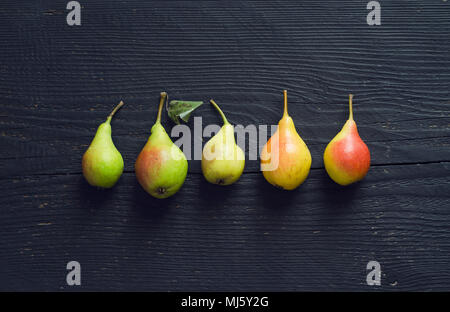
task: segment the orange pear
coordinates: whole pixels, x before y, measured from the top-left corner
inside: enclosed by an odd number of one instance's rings
[[[261,169],[266,180],[274,186],[287,190],[293,190],[303,183],[307,177],[309,173],[312,161],[310,152],[307,146],[297,132],[292,118],[288,115],[287,104],[287,91],[284,89],[284,113],[282,118],[279,122],[277,131],[269,140],[264,147],[261,153]]]

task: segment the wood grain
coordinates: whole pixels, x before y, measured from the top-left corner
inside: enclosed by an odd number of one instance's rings
[[[79,175],[61,175],[26,177],[13,182],[1,180],[1,186],[6,192],[1,197],[0,225],[3,243],[2,258],[7,280],[15,282],[2,285],[3,289],[33,289],[37,287],[54,290],[67,288],[61,276],[68,261],[76,259],[82,263],[84,290],[116,289],[163,290],[371,290],[365,283],[365,264],[374,259],[383,264],[383,290],[445,290],[450,274],[447,264],[450,247],[450,235],[447,225],[450,220],[448,186],[449,163],[422,165],[404,165],[372,168],[369,176],[360,184],[345,188],[333,184],[322,170],[312,170],[307,182],[293,193],[275,190],[258,174],[245,174],[236,185],[224,188],[208,184],[201,175],[191,174],[179,194],[166,201],[152,199],[138,185],[133,174],[125,174],[115,189],[103,192],[92,189]],[[275,196],[278,200],[275,206],[272,200]]]
[[[382,1],[382,26],[369,28],[366,23],[366,3],[354,0],[328,1],[108,1],[82,1],[82,27],[69,27],[66,23],[66,3],[46,0],[36,2],[4,0],[0,2],[0,290],[71,290],[65,284],[66,262],[77,259],[83,266],[83,290],[374,290],[365,284],[367,261],[376,260],[382,264],[382,290],[450,290],[449,248],[450,78],[450,3],[438,0]],[[266,183],[259,172],[259,161],[247,161],[245,172],[238,184],[227,188],[217,188],[204,182],[198,161],[189,161],[189,175],[180,193],[165,201],[155,201],[137,186],[133,171],[134,161],[147,138],[156,114],[159,92],[167,90],[171,99],[208,100],[213,97],[233,124],[275,125],[281,117],[282,89],[288,89],[289,109],[299,132],[311,150],[313,161],[310,177],[300,189],[290,193],[278,191]],[[365,181],[345,189],[332,184],[323,169],[322,152],[347,119],[348,92],[355,94],[354,113],[360,134],[371,150],[372,168]],[[125,174],[112,191],[97,191],[82,180],[80,161],[98,126],[120,99],[126,104],[113,121],[113,140],[125,159]],[[219,115],[206,103],[194,115],[203,117],[203,126],[220,123]],[[173,125],[165,116],[162,122],[169,132]]]

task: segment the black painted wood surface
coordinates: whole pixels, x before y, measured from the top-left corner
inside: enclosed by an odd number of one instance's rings
[[[381,1],[382,25],[369,27],[366,22],[366,1],[82,1],[82,25],[71,27],[66,24],[66,1],[6,1],[0,4],[0,290],[149,290],[154,291],[227,290],[450,290],[450,114],[450,3],[440,0],[406,1]],[[216,99],[233,124],[276,124],[281,117],[282,89],[288,89],[290,114],[312,154],[313,162],[309,179],[298,189],[288,193],[273,188],[263,178],[257,161],[247,161],[245,172],[240,181],[231,187],[218,187],[204,182],[198,161],[189,161],[189,175],[179,194],[165,201],[154,200],[139,187],[134,176],[133,164],[147,137],[156,115],[159,93],[166,90],[172,99],[203,100]],[[354,112],[360,133],[372,152],[372,168],[364,181],[346,188],[334,184],[323,169],[322,154],[327,142],[337,133],[347,118],[347,104],[349,92],[355,94]],[[114,189],[101,192],[87,185],[81,174],[81,158],[98,126],[120,99],[126,104],[113,121],[113,140],[125,159],[125,173]],[[366,264],[373,259],[381,263],[383,284],[379,287],[366,286]],[[78,260],[82,268],[82,287],[66,286],[66,262]],[[203,125],[221,123],[218,114],[206,103],[194,115],[203,117]],[[162,122],[169,132],[173,124],[165,115]]]

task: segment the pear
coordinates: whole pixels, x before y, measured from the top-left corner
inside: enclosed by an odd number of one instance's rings
[[[282,118],[278,124],[278,128],[274,135],[268,140],[261,153],[261,169],[265,178],[268,182],[276,187],[288,190],[293,190],[303,183],[307,177],[309,173],[312,161],[310,152],[307,146],[297,132],[292,118],[288,115],[287,104],[287,91],[284,89],[284,113]]]
[[[184,182],[187,174],[188,164],[184,154],[172,141],[161,124],[161,116],[162,108],[167,96],[166,92],[162,92],[158,112],[157,119],[151,130],[151,134],[147,142],[140,153],[135,164],[135,171],[137,179],[144,190],[154,197],[160,199],[166,198],[172,196],[180,189]]]
[[[224,185],[229,185],[235,182],[239,179],[243,172],[245,164],[245,156],[243,151],[236,143],[234,135],[234,127],[228,121],[219,106],[211,99],[211,104],[217,109],[223,120],[223,125],[217,134],[212,137],[204,146],[201,165],[203,174],[207,181],[213,184]]]
[[[122,100],[114,109],[107,118],[107,120],[98,127],[96,134],[89,147],[83,155],[82,162],[83,175],[90,185],[102,188],[110,188],[114,186],[122,174],[124,166],[124,162],[122,156],[113,143],[111,136],[111,125],[110,123],[115,113],[123,106]]]
[[[370,153],[368,148],[359,135],[355,121],[353,119],[352,103],[353,95],[349,94],[349,118],[339,133],[330,141],[325,150],[324,155],[324,163],[326,171],[332,180],[341,185],[348,185],[364,178],[369,170],[370,164]]]

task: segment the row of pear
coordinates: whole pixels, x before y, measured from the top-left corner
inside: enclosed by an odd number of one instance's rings
[[[187,175],[188,163],[184,154],[171,140],[161,123],[162,108],[168,95],[162,91],[156,121],[151,130],[151,134],[135,162],[135,171],[137,179],[144,190],[154,197],[162,199],[174,195],[182,186]],[[297,132],[293,120],[288,114],[287,91],[284,89],[284,111],[276,132],[267,142],[261,152],[261,169],[266,180],[276,187],[292,191],[305,181],[309,173],[311,165],[311,155],[307,146]],[[352,97],[350,93],[349,98],[349,117],[341,130],[328,144],[323,155],[325,168],[330,178],[340,185],[347,185],[365,178],[370,166],[370,151],[359,135],[353,118]],[[211,104],[216,108],[223,120],[223,125],[219,132],[206,143],[203,149],[201,165],[203,174],[208,182],[219,185],[229,185],[235,183],[243,173],[245,162],[245,156],[242,150],[236,143],[234,136],[234,126],[230,124],[219,106],[211,99]],[[102,188],[110,188],[114,186],[123,172],[124,164],[122,156],[114,145],[111,135],[111,120],[118,109],[124,105],[121,101],[102,124],[98,128],[95,136],[82,159],[83,174],[90,185]]]

